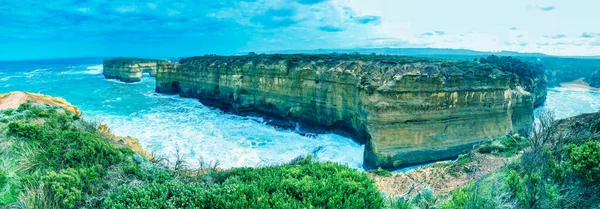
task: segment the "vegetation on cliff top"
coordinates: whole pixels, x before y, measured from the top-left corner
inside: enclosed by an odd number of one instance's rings
[[[382,208],[384,204],[383,199],[371,180],[363,173],[335,163],[325,163],[315,162],[311,157],[299,158],[287,164],[255,168],[239,168],[222,171],[213,165],[202,164],[200,168],[192,169],[185,162],[184,158],[177,153],[175,162],[171,163],[160,157],[155,157],[152,162],[126,148],[115,148],[106,134],[99,132],[96,124],[85,121],[57,107],[26,103],[15,109],[4,110],[0,118],[0,203],[0,207],[19,208],[301,208]]]
[[[447,60],[428,58],[388,55],[373,55],[351,54],[262,54],[260,55],[228,56],[201,56],[191,57],[180,60],[181,65],[208,65],[216,63],[226,63],[230,66],[241,65],[251,62],[265,64],[278,64],[284,60],[287,69],[292,69],[303,64],[317,63],[315,64],[329,68],[333,68],[344,62],[356,62],[356,61],[377,63],[383,67],[379,68],[367,67],[361,69],[364,73],[386,71],[393,69],[400,70],[403,65],[410,64],[423,64],[422,70],[421,74],[429,75],[440,73],[445,76],[449,75],[458,74],[479,73],[483,72],[487,74],[497,73],[501,72],[492,69],[499,69],[497,66],[477,63],[478,62],[466,61]]]
[[[115,58],[104,59],[103,63],[104,65],[117,66],[132,64],[144,63],[153,62],[159,62],[163,60],[156,59],[138,58],[117,57]]]

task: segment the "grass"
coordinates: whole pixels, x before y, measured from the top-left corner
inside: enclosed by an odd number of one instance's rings
[[[505,137],[480,146],[477,151],[483,154],[493,154],[498,156],[507,157],[511,157],[518,154],[520,151],[529,146],[529,142],[528,139],[517,135],[510,137]]]
[[[371,173],[377,176],[387,177],[391,177],[393,175],[390,171],[383,169],[380,167],[379,168],[369,171]]]

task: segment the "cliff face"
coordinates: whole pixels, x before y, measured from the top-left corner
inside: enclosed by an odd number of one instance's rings
[[[157,70],[157,92],[178,93],[184,97],[198,98],[203,103],[232,111],[239,114],[256,113],[274,118],[297,121],[301,124],[322,127],[351,134],[357,140],[366,144],[365,163],[367,168],[378,167],[391,168],[454,157],[482,141],[512,133],[524,132],[529,128],[533,118],[533,106],[539,92],[527,92],[520,84],[518,75],[502,71],[493,65],[470,62],[457,62],[392,56],[328,55],[262,55],[252,56],[217,57],[213,56],[195,57],[182,60],[179,65],[167,65]]]
[[[105,59],[103,62],[103,75],[108,79],[116,79],[125,82],[140,82],[143,73],[148,73],[150,76],[155,77],[160,62],[167,62],[163,61],[151,59],[127,58],[115,58],[113,59]]]

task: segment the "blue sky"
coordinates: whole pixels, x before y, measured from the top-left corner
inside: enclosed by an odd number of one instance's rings
[[[539,52],[555,55],[571,55],[575,56],[600,55],[600,14],[596,11],[600,6],[600,1],[592,0],[569,1],[547,0],[514,0],[492,1],[470,0],[296,0],[238,0],[162,0],[152,1],[64,0],[44,1],[22,0],[6,0],[0,5],[0,60],[97,56],[136,56],[149,57],[201,55],[209,53],[228,54],[252,51],[266,51],[329,48],[412,47],[461,48],[485,51],[495,51],[506,50],[524,52]]]

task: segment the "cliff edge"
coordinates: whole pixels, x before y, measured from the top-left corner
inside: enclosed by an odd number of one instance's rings
[[[256,113],[276,119],[296,121],[305,126],[325,128],[331,131],[347,133],[366,146],[364,157],[366,167],[394,168],[454,157],[483,141],[513,133],[527,134],[533,119],[534,104],[545,98],[544,87],[535,88],[522,82],[524,77],[496,65],[475,62],[439,60],[396,56],[336,55],[295,55],[221,56],[193,57],[181,60],[178,65],[166,64],[157,71],[156,92],[177,93],[184,97],[198,98],[204,104],[221,108],[241,115]],[[545,77],[527,79],[546,81]]]
[[[0,94],[0,110],[10,109],[8,108],[14,109],[18,108],[21,104],[28,103],[44,104],[45,105],[61,107],[75,115],[81,118],[82,116],[81,111],[75,106],[74,106],[62,98],[27,92],[11,92],[7,94]]]

